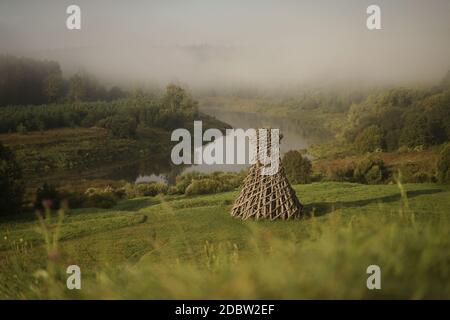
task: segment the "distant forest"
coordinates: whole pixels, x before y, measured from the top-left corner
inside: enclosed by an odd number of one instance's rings
[[[91,76],[83,74],[76,74],[67,79],[63,78],[61,68],[57,62],[36,60],[0,54],[0,132],[19,132],[78,126],[88,127],[95,125],[112,129],[124,126],[132,129],[139,124],[169,129],[173,129],[198,115],[197,104],[186,91],[176,85],[170,85],[165,93],[150,94],[139,91],[129,93],[117,87],[107,88],[100,84]],[[399,87],[355,89],[309,89],[289,90],[284,94],[277,93],[279,98],[275,102],[272,97],[262,98],[255,93],[242,91],[235,94],[234,98],[254,96],[256,106],[252,111],[267,112],[275,116],[283,115],[294,120],[301,120],[299,127],[315,125],[319,128],[327,123],[332,123],[334,134],[340,141],[349,145],[357,152],[395,151],[402,147],[413,148],[437,145],[450,141],[450,71],[437,86],[429,87]],[[232,105],[222,105],[224,109],[232,108]]]
[[[371,152],[379,149],[389,151],[394,151],[403,146],[411,148],[438,145],[450,141],[450,77],[448,74],[440,86],[428,89],[417,89],[399,88],[388,90],[378,94],[370,95],[360,103],[352,105],[348,112],[349,127],[345,131],[345,139],[349,142],[354,143],[358,150],[362,152]]]
[[[356,87],[341,85],[318,88],[310,87],[266,92],[256,89],[247,90],[243,89],[227,93],[224,99],[218,92],[206,93],[203,105],[214,105],[219,108],[265,114],[272,117],[288,118],[307,134],[313,132],[319,133],[323,132],[328,133],[328,137],[335,137],[330,145],[326,145],[327,148],[341,147],[359,153],[379,151],[396,151],[400,148],[422,149],[435,145],[439,145],[450,141],[450,70],[436,85],[428,86],[366,86]]]
[[[35,105],[65,102],[96,101],[110,101],[122,98],[126,95],[119,87],[114,87],[107,89],[96,81],[93,77],[83,74],[76,74],[67,79],[63,78],[62,72],[59,63],[54,61],[40,61],[28,58],[15,57],[10,55],[0,55],[0,106],[15,105]]]

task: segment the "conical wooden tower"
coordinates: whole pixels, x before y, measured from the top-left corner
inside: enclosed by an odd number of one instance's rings
[[[271,143],[270,130],[267,136],[267,141],[262,143],[260,148],[260,138],[258,133],[251,143],[257,143],[252,147],[256,147],[256,157],[254,164],[250,167],[248,175],[244,180],[241,192],[237,198],[231,211],[231,215],[243,219],[271,219],[269,220],[281,219],[285,220],[299,218],[303,215],[303,207],[299,201],[286,176],[280,160],[278,171],[272,175],[262,175],[261,170],[264,166],[259,160],[258,154],[263,151],[261,148],[265,148],[269,151],[271,147]]]

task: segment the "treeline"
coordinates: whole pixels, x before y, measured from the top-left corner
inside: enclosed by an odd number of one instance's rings
[[[110,101],[126,97],[126,92],[117,87],[113,87],[108,89],[98,83],[93,77],[83,74],[78,74],[74,75],[68,79],[64,79],[62,73],[59,63],[52,61],[40,61],[27,58],[21,58],[8,55],[0,55],[0,106],[17,105],[35,105],[51,103],[91,101]]]
[[[346,113],[354,103],[359,103],[365,99],[368,94],[366,90],[344,90],[330,89],[326,91],[318,90],[306,90],[296,94],[293,96],[285,99],[280,103],[291,110],[298,111],[298,112],[305,111],[319,110],[325,113]]]
[[[198,109],[197,102],[183,89],[175,85],[169,85],[164,94],[160,96],[147,94],[140,92],[128,98],[109,102],[104,101],[94,102],[84,102],[53,104],[35,106],[31,105],[25,106],[11,106],[0,108],[0,133],[16,132],[23,133],[30,131],[43,130],[66,127],[86,127],[99,126],[110,130],[114,135],[122,138],[133,137],[137,126],[143,126],[160,128],[170,130],[188,125],[192,126],[191,122],[198,117]]]
[[[348,113],[349,126],[344,133],[345,140],[350,143],[360,152],[372,152],[377,150],[388,151],[395,151],[401,148],[425,148],[429,146],[442,144],[450,140],[450,87],[442,86],[426,90],[399,88],[368,96],[365,100],[358,104],[353,104]],[[448,80],[444,79],[443,83]]]

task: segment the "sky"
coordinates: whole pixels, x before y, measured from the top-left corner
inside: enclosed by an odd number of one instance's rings
[[[248,84],[257,86],[292,85],[313,82],[329,82],[362,81],[378,83],[433,83],[443,76],[450,67],[450,0],[397,0],[393,1],[371,0],[324,0],[306,1],[296,0],[137,0],[129,1],[107,0],[27,0],[0,0],[0,53],[4,53],[59,61],[65,73],[85,71],[111,81],[155,83],[180,82],[193,86],[214,86]],[[366,7],[375,3],[381,7],[381,30],[369,31],[366,26]],[[72,3],[81,7],[82,30],[67,30],[65,22],[67,18],[66,9]]]

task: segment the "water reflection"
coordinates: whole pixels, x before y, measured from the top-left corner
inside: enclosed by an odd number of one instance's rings
[[[215,164],[211,165],[203,164],[188,166],[176,166],[172,164],[170,158],[157,158],[138,161],[134,163],[130,163],[114,170],[108,178],[120,180],[121,179],[136,183],[158,181],[174,184],[176,176],[184,172],[198,171],[208,173],[215,171],[234,172],[238,172],[248,167],[246,164],[235,164],[231,165],[225,164]],[[219,109],[208,109],[202,111],[213,116],[222,121],[229,124],[234,128],[240,128],[244,129],[265,127],[278,128],[283,136],[280,147],[280,153],[283,154],[290,150],[306,149],[308,142],[315,141],[313,137],[305,137],[305,132],[292,120],[288,119],[272,118],[254,113],[246,113],[223,111]],[[248,151],[248,143],[246,149]]]
[[[229,124],[234,128],[242,128],[242,129],[270,127],[280,129],[280,132],[283,136],[280,146],[280,153],[283,154],[290,150],[294,150],[305,149],[308,144],[305,134],[300,127],[291,120],[276,118],[272,118],[254,113],[245,113],[224,111],[214,108],[201,110],[211,115],[224,122]],[[229,165],[227,164],[214,164],[212,165],[202,164],[187,167],[183,172],[187,172],[196,171],[208,173],[216,171],[238,172],[248,167],[248,165],[238,164]],[[212,143],[216,143],[225,145],[224,141],[225,137],[223,137]],[[248,152],[248,142],[246,142],[246,149]]]

